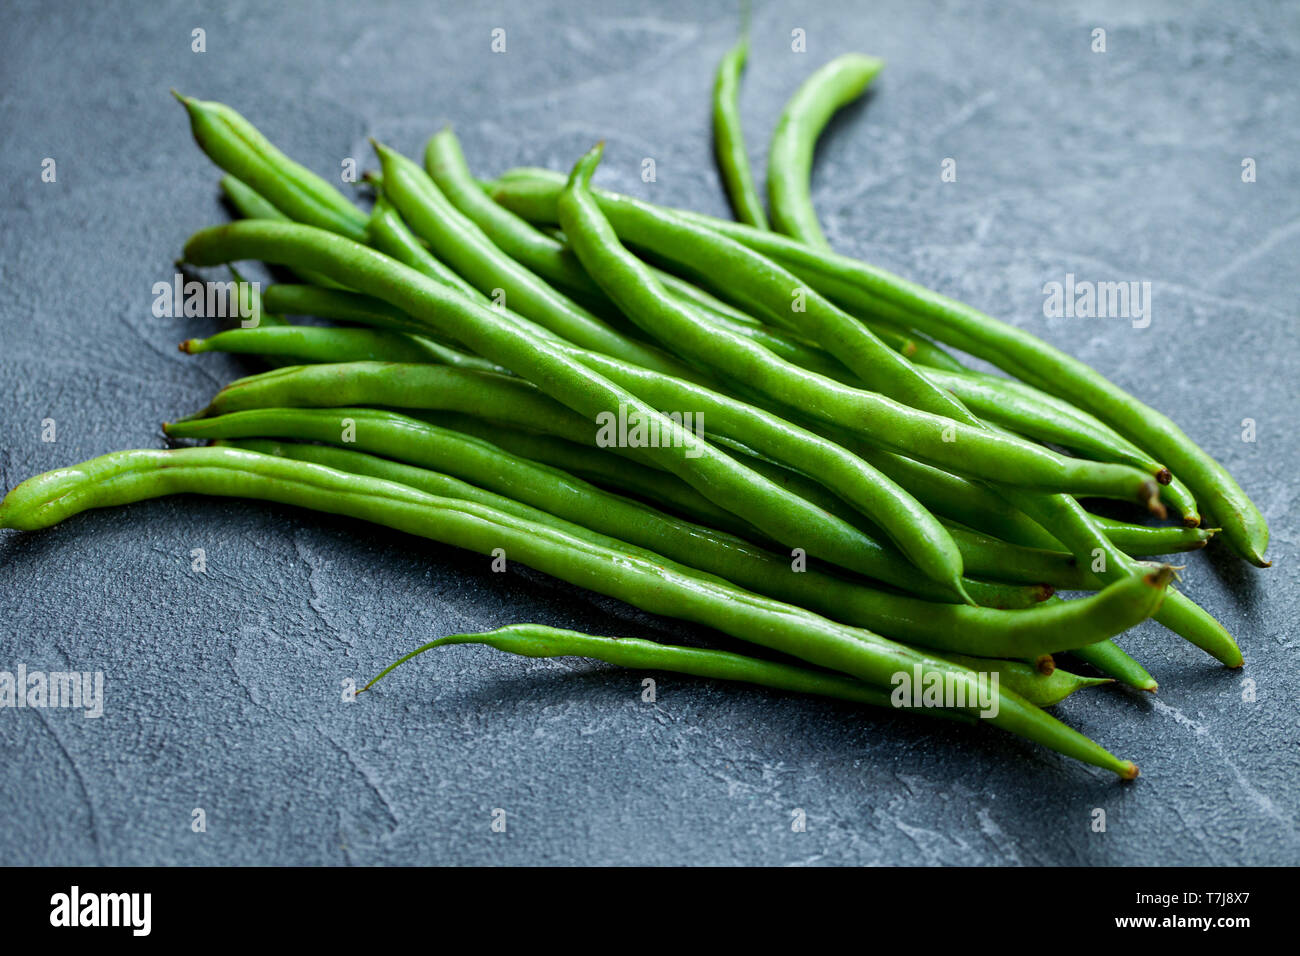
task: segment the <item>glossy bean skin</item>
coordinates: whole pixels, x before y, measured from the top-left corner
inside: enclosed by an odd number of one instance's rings
[[[426,247],[410,229],[387,198],[382,194],[377,197],[367,224],[367,238],[370,244],[404,264],[480,303],[487,299],[472,285],[430,253]]]
[[[1090,560],[1099,549],[1106,559],[1100,574],[1103,580],[1114,581],[1138,571],[1129,558],[1112,545],[1073,498],[1063,494],[1036,494],[1003,478],[999,493],[1053,534],[1082,562]],[[1179,592],[1171,589],[1169,597],[1157,617],[1159,621],[1229,667],[1240,667],[1243,661],[1240,650],[1228,632],[1206,612]],[[652,207],[618,197],[607,203],[608,194],[601,194],[599,209],[630,207],[636,209],[635,221],[655,218],[643,214]],[[958,402],[952,413],[977,432],[985,428]],[[556,198],[556,214],[563,221],[566,199],[573,194],[573,176]],[[1159,504],[1151,497],[1155,487],[1154,480],[1144,494],[1154,510]],[[660,222],[670,217],[656,214]],[[583,259],[581,248],[576,248],[579,258]],[[613,237],[614,230],[610,229],[606,238]],[[963,450],[969,453],[972,447],[964,445]],[[923,393],[920,400],[930,401]],[[949,466],[961,472],[961,466]],[[909,374],[920,375],[912,368]]]
[[[288,259],[319,268],[324,263],[350,287],[375,295],[467,343],[473,350],[537,384],[544,392],[595,423],[598,415],[622,409],[653,426],[669,447],[647,449],[665,469],[679,476],[703,495],[774,538],[855,570],[878,569],[879,545],[845,522],[828,515],[764,479],[627,391],[492,311],[480,307],[442,288],[418,273],[343,238],[293,224],[244,221],[201,232],[186,245],[187,260],[198,262],[250,257],[280,261]]]
[[[418,165],[380,144],[374,144],[384,170],[384,195],[392,202],[414,233],[429,242],[432,251],[445,260],[484,295],[504,294],[504,305],[578,346],[611,355],[665,374],[691,377],[689,367],[652,346],[617,332],[576,302],[561,293],[533,273],[507,256],[472,222],[443,197],[431,179]]]
[[[457,441],[456,433],[407,416],[361,408],[299,409],[258,408],[221,415],[215,418],[191,418],[165,425],[168,435],[180,438],[300,437],[335,443],[343,441],[344,419],[355,423],[353,441],[359,448],[447,471],[469,480],[475,475],[493,483],[489,488],[512,497],[521,497],[522,491],[512,493],[511,486],[494,483],[529,480],[529,494],[546,495],[563,474],[548,468],[539,476],[520,459],[506,458],[491,466],[484,461],[470,476],[457,471],[456,454],[470,458],[468,440]],[[857,565],[852,570],[929,597],[954,599],[943,584],[932,584],[893,549],[853,528],[853,550],[843,559]],[[469,407],[496,400],[502,408],[509,407],[509,396],[470,395],[465,389],[445,388],[445,404]],[[792,493],[782,491],[790,500],[797,500],[807,513],[821,511]],[[478,449],[479,461],[489,456],[489,449]],[[549,510],[568,506],[558,498]],[[568,512],[559,512],[578,521],[581,517]],[[542,502],[523,498],[530,503],[546,508]],[[846,528],[853,527],[839,519],[833,519]],[[810,547],[808,554],[824,557]],[[440,369],[444,373],[454,373],[455,369]]]
[[[777,123],[769,149],[767,181],[773,229],[817,248],[829,248],[813,207],[810,192],[811,169],[815,145],[823,129],[836,111],[859,97],[884,66],[883,60],[859,54],[848,54],[833,59],[809,76],[786,105]]]
[[[968,655],[943,653],[944,658],[979,673],[997,673],[1001,686],[1007,687],[1039,707],[1054,706],[1074,693],[1085,688],[1113,683],[1112,678],[1091,678],[1074,674],[1054,665],[1045,673],[1032,665],[1019,661],[983,658]]]
[[[331,230],[359,241],[365,237],[365,215],[326,181],[290,159],[277,149],[240,114],[221,103],[202,101],[175,93],[176,97],[186,108],[195,140],[203,151],[221,168],[253,189],[289,218]]]
[[[852,676],[878,688],[889,687],[895,674],[917,668],[966,691],[969,700],[977,700],[980,689],[975,673],[859,629],[838,624],[802,609],[767,599],[640,549],[611,547],[597,540],[530,525],[481,505],[430,496],[399,485],[337,472],[323,467],[225,447],[163,451],[122,452],[28,480],[9,493],[0,507],[0,526],[32,530],[49,526],[81,510],[183,492],[257,498],[358,518],[485,554],[503,547],[514,559],[556,577],[627,602],[652,613],[666,613]],[[989,723],[1126,778],[1136,777],[1137,768],[1008,691],[999,691],[997,714],[985,718]]]
[[[1119,645],[1112,641],[1105,641],[1072,650],[1072,655],[1127,686],[1153,693],[1157,691],[1158,685],[1156,681],[1141,664],[1128,655]]]
[[[376,329],[373,339],[360,340],[346,334],[357,330],[316,327],[295,327],[312,341],[309,346],[300,348],[276,341],[281,335],[261,329],[233,330],[200,340],[190,340],[185,351],[232,351],[247,354],[286,356],[325,363],[371,361],[404,362],[412,347],[423,350],[429,361],[472,370],[498,373],[502,370],[478,358],[461,353],[421,337]],[[1171,554],[1203,548],[1213,535],[1213,529],[1142,526],[1094,515],[1093,519],[1117,547],[1134,557]],[[1040,548],[1047,553],[1059,550],[1060,544],[1037,525],[1024,520],[1039,532],[1023,547]],[[1060,587],[1074,586],[1051,570],[1039,571],[1035,578],[1022,571],[1017,580],[1041,581]],[[964,489],[959,485],[952,491],[942,490],[956,499],[967,502],[979,486]],[[965,520],[968,525],[996,536],[999,522],[985,522]],[[991,502],[1003,506],[999,516],[1007,514],[1024,515],[1010,509],[1000,497],[991,494]],[[943,515],[946,499],[936,504],[928,499],[923,504]],[[237,410],[240,406],[215,403],[211,411]],[[673,404],[646,390],[648,400],[663,405]],[[958,507],[950,517],[959,521],[970,516]],[[601,357],[596,368],[612,366],[615,361]],[[907,462],[912,468],[935,471],[919,463]],[[293,404],[282,394],[275,404]],[[1052,562],[1061,562],[1062,556],[1055,555]],[[994,567],[977,562],[974,567]],[[949,475],[956,482],[970,483]],[[407,340],[418,340],[414,347]],[[637,387],[624,380],[635,391]]]
[[[1082,600],[1050,603],[1028,612],[938,604],[875,589],[815,569],[793,574],[788,561],[735,537],[680,521],[633,502],[634,509],[620,508],[617,497],[582,490],[582,483],[574,483],[585,503],[569,512],[577,522],[525,503],[523,498],[554,507],[556,499],[520,492],[520,498],[506,497],[427,468],[411,466],[358,451],[330,446],[247,439],[228,442],[237,447],[316,463],[340,470],[403,484],[431,494],[474,501],[534,523],[570,530],[577,525],[643,547],[726,579],[749,590],[803,606],[842,622],[880,631],[896,639],[953,652],[991,656],[1035,657],[1062,642],[1086,646],[1127,629],[1149,615],[1157,604],[1163,584],[1128,582]]]
[[[703,356],[733,381],[816,416],[836,418],[833,424],[846,424],[837,411],[840,404],[875,405],[881,411],[868,426],[868,415],[858,414],[855,425],[866,428],[868,440],[897,444],[926,442],[921,456],[964,472],[981,471],[988,477],[1023,485],[1039,481],[1039,487],[1087,493],[1083,485],[1108,487],[1124,496],[1150,502],[1156,483],[1131,467],[1063,458],[1031,443],[899,404],[876,394],[854,389],[784,362],[748,340],[713,329],[703,329],[668,296],[641,262],[625,250],[587,184],[600,156],[599,147],[583,158],[556,205],[561,223],[580,261],[631,319],[675,349]],[[880,344],[885,353],[908,366],[910,376],[921,378],[905,359]]]
[[[915,499],[847,451],[773,415],[691,383],[672,379],[592,353],[579,359],[659,409],[686,409],[701,417],[707,433],[732,438],[765,455],[807,470],[872,521],[909,559],[935,581],[945,583],[961,575],[961,557],[948,531]],[[221,391],[207,411],[212,414],[254,407],[320,405],[373,405],[404,408],[431,408],[479,415],[591,445],[596,434],[589,422],[541,395],[529,384],[489,375],[455,374],[435,366],[405,365],[339,365],[301,369],[293,376],[257,376],[236,382]],[[616,454],[632,450],[611,448]]]
[[[274,221],[291,221],[289,217],[277,209],[274,205],[237,177],[227,174],[222,176],[219,185],[224,195],[240,216],[251,219],[266,219]],[[338,285],[327,277],[308,271],[296,273],[304,282],[328,288],[338,288]]]
[[[674,210],[672,215],[726,236],[774,260],[846,307],[891,319],[987,361],[1092,413],[1164,464],[1186,485],[1204,513],[1215,515],[1227,540],[1241,556],[1259,566],[1267,566],[1268,525],[1262,514],[1227,471],[1200,448],[1171,419],[1134,398],[1092,368],[1025,331],[919,285],[858,260],[807,247],[786,237],[687,211]],[[563,187],[563,176],[546,170],[526,169],[502,176],[492,187],[492,197],[525,218],[545,222],[556,222],[555,204]],[[603,204],[615,195],[599,193]]]
[[[185,340],[179,348],[185,353],[222,352],[270,356],[304,362],[323,363],[336,361],[341,353],[349,356],[349,361],[412,362],[431,362],[462,367],[462,361],[469,361],[472,367],[490,368],[490,364],[447,348],[429,339],[408,333],[367,329],[282,325],[243,329],[230,329],[205,338]]]
[[[744,140],[739,111],[739,81],[749,54],[749,37],[746,31],[720,61],[714,78],[712,115],[715,154],[725,189],[737,219],[757,228],[768,229],[768,221],[755,183]]]

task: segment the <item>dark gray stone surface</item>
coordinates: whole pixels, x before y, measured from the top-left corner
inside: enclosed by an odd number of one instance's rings
[[[1297,92],[1300,10],[1295,4],[1106,3],[759,5],[741,107],[758,167],[782,101],[810,70],[838,52],[865,49],[890,61],[872,96],[835,123],[816,161],[815,199],[834,244],[1002,315],[1077,354],[1173,416],[1238,475],[1273,524],[1272,570],[1256,571],[1216,549],[1189,560],[1185,586],[1240,637],[1249,665],[1229,673],[1152,624],[1125,640],[1162,682],[1159,696],[1094,691],[1059,708],[1069,722],[1144,768],[1132,786],[990,730],[950,728],[830,703],[659,675],[657,703],[640,701],[642,675],[579,661],[525,662],[482,648],[449,648],[399,672],[370,698],[344,704],[340,689],[432,635],[531,620],[604,632],[695,640],[690,630],[520,569],[494,576],[478,556],[287,508],[218,500],[167,500],[82,516],[44,535],[0,534],[0,668],[103,670],[107,699],[102,719],[56,710],[0,711],[0,860],[9,863],[660,863],[1237,864],[1297,862],[1296,554],[1297,372],[1294,263],[1300,250]],[[564,168],[597,138],[609,141],[601,182],[673,204],[724,213],[708,137],[711,70],[736,29],[730,4],[312,4],[64,4],[8,3],[0,46],[3,224],[0,234],[0,475],[6,488],[35,473],[118,448],[161,445],[158,422],[199,408],[218,385],[257,366],[231,357],[178,355],[175,342],[209,330],[203,321],[152,318],[151,292],[192,230],[223,218],[214,170],[195,147],[169,86],[235,105],[291,154],[330,176],[373,135],[412,152],[443,122],[455,123],[473,167],[488,175],[522,162]],[[1041,287],[1070,271],[1082,279],[1152,281],[1155,320],[1144,330],[1117,319],[1043,319]],[[507,29],[507,54],[488,52],[493,27]],[[808,54],[789,52],[791,29],[807,30]],[[939,182],[944,157],[958,159],[958,182]],[[657,183],[639,181],[641,158],[657,160]],[[488,829],[493,807],[508,811],[506,834]],[[57,184],[40,182],[42,158],[57,160]],[[1242,157],[1258,161],[1258,182],[1241,182]],[[1107,53],[1090,52],[1092,28],[1107,30]],[[193,548],[206,549],[207,574],[190,572]],[[207,30],[207,53],[190,52],[193,28]],[[190,832],[193,808],[206,810],[207,833]],[[1242,419],[1258,422],[1258,442],[1241,441]],[[1107,811],[1107,832],[1090,832],[1095,808]],[[56,420],[57,442],[40,441],[44,418]],[[794,809],[807,812],[807,832],[791,832]]]

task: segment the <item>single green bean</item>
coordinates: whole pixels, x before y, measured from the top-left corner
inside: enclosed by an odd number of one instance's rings
[[[740,80],[749,52],[749,37],[746,29],[735,45],[723,56],[716,70],[713,92],[713,129],[716,158],[726,191],[736,217],[755,228],[768,229],[768,222],[752,173],[743,136],[738,104]]]
[[[943,653],[944,658],[979,673],[997,673],[1001,685],[1010,689],[1040,707],[1054,706],[1075,692],[1084,688],[1113,683],[1113,679],[1083,677],[1053,666],[1045,672],[1031,664],[1018,661],[985,658],[960,654]]]
[[[189,354],[208,352],[223,352],[292,358],[301,362],[334,363],[345,355],[347,361],[426,362],[492,373],[493,367],[490,363],[446,347],[425,337],[403,332],[381,330],[290,325],[227,330],[206,338],[188,339],[180,344],[180,350]]]
[[[219,167],[240,180],[290,218],[333,231],[359,241],[365,237],[365,215],[325,180],[290,159],[272,145],[262,134],[237,112],[223,104],[186,97],[173,90],[173,94],[187,108],[194,137],[199,146]]]
[[[400,665],[433,648],[452,645],[481,644],[509,653],[532,658],[588,657],[627,668],[666,671],[700,677],[741,682],[787,691],[835,698],[892,709],[890,694],[841,674],[810,669],[719,650],[663,644],[642,639],[602,637],[535,624],[515,624],[482,633],[451,635],[426,643],[388,666],[357,692],[366,691]],[[915,712],[937,716],[966,716],[957,712],[921,707]]]
[[[1108,640],[1076,649],[1070,653],[1079,659],[1128,686],[1154,693],[1159,688],[1156,680],[1148,673],[1144,667],[1130,656],[1120,646]]]
[[[859,54],[847,54],[834,59],[817,70],[804,82],[786,105],[779,119],[769,148],[768,161],[768,193],[774,229],[817,248],[829,248],[814,211],[810,194],[810,180],[814,148],[822,131],[834,113],[860,96],[884,66],[884,60]]]

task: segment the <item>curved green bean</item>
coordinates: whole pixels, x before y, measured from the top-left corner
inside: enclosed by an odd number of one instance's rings
[[[223,104],[186,97],[173,90],[173,94],[186,108],[195,140],[203,151],[221,168],[244,183],[290,218],[333,231],[359,241],[365,238],[365,215],[325,180],[290,159],[277,149],[251,124],[234,110]]]
[[[766,229],[769,225],[755,184],[743,136],[738,104],[740,80],[749,52],[749,37],[746,29],[734,46],[723,56],[716,70],[713,91],[712,110],[715,153],[726,192],[736,216],[739,220],[757,228]]]
[[[861,95],[884,66],[884,60],[859,54],[847,54],[834,59],[817,70],[803,83],[786,105],[779,119],[769,148],[768,161],[768,194],[774,229],[817,248],[829,248],[814,211],[810,194],[810,180],[814,148],[822,131],[834,113]]]

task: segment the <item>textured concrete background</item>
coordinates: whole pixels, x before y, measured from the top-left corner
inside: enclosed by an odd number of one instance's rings
[[[484,648],[450,648],[400,671],[369,699],[344,704],[340,689],[433,635],[531,620],[604,632],[693,640],[690,630],[520,569],[494,576],[481,558],[352,523],[279,507],[215,500],[166,500],[80,517],[44,535],[0,534],[0,668],[103,670],[108,702],[98,721],[65,711],[0,711],[0,860],[9,863],[680,863],[1225,864],[1298,862],[1296,656],[1296,295],[1300,7],[1290,4],[1084,2],[935,5],[903,2],[758,5],[741,109],[758,168],[781,103],[810,70],[837,53],[860,48],[890,61],[873,94],[834,124],[817,158],[814,198],[834,244],[988,309],[1069,349],[1175,418],[1238,475],[1273,524],[1273,570],[1254,571],[1217,549],[1190,559],[1186,587],[1238,634],[1249,662],[1244,675],[1226,672],[1152,624],[1125,639],[1162,682],[1159,697],[1100,690],[1065,703],[1063,717],[1144,768],[1133,786],[984,728],[964,730],[828,703],[658,674],[658,703],[640,701],[642,675],[581,661],[523,662]],[[235,105],[292,155],[330,176],[373,135],[413,153],[439,124],[454,122],[474,169],[489,175],[521,162],[564,167],[599,137],[610,143],[600,182],[673,204],[724,213],[708,137],[711,70],[736,31],[733,7],[696,2],[490,5],[241,3],[202,13],[189,3],[8,4],[0,51],[3,223],[0,233],[0,478],[4,485],[114,448],[160,446],[159,422],[199,408],[218,385],[257,367],[233,357],[179,355],[174,344],[208,324],[151,317],[151,292],[193,229],[224,219],[213,168],[194,146],[169,86]],[[1155,320],[1142,331],[1119,319],[1043,319],[1041,286],[1070,272],[1082,279],[1152,281]],[[507,29],[507,54],[488,52],[493,27]],[[939,182],[944,157],[958,159],[958,182]],[[640,160],[656,159],[658,182],[639,182]],[[508,811],[507,833],[489,831],[492,808]],[[794,27],[807,30],[807,54],[789,52]],[[57,160],[57,184],[40,182],[42,158]],[[1258,182],[1241,182],[1242,157],[1258,161]],[[190,572],[192,548],[206,549],[207,574]],[[1107,53],[1090,52],[1092,28],[1107,30]],[[190,52],[193,28],[207,30],[207,53]],[[1242,419],[1258,421],[1258,442],[1241,441]],[[1090,832],[1094,808],[1107,811],[1107,833]],[[193,809],[206,810],[207,833],[190,832]],[[40,441],[44,418],[57,421],[57,443]],[[791,832],[794,809],[807,812],[807,832]]]

